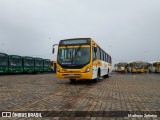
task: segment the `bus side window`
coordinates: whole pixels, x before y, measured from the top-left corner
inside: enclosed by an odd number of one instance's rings
[[[103,61],[105,61],[105,54],[103,50]]]
[[[103,51],[101,49],[101,60],[103,60]]]
[[[94,47],[92,47],[92,57],[93,61],[96,60],[96,52],[94,51]]]
[[[102,50],[100,48],[100,60],[102,60]]]
[[[97,47],[97,54],[99,61],[100,59],[100,49],[101,48]]]
[[[106,55],[105,58],[106,56],[105,60],[107,63],[107,53]]]
[[[110,63],[110,59],[109,55],[107,56],[108,60],[107,62]]]
[[[110,63],[112,63],[112,59],[110,55]]]

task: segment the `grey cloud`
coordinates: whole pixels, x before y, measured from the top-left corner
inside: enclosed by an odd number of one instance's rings
[[[91,37],[95,39],[102,47],[112,55],[114,62],[121,61],[128,61],[142,59],[140,60],[151,61],[160,59],[158,52],[160,49],[159,45],[160,33],[159,35],[160,27],[160,11],[159,4],[160,6],[160,1],[156,0],[140,0],[131,0],[133,1],[123,0],[120,1],[114,0],[65,0],[67,1],[61,0],[15,0],[11,1],[7,0],[0,0],[0,43],[4,43],[5,45],[0,45],[2,52],[2,49],[10,54],[14,54],[18,53],[22,55],[43,55],[40,57],[55,59],[56,56],[51,54],[52,45],[59,42],[60,39],[82,37]]]

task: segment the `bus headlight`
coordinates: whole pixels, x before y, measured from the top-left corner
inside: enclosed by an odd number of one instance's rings
[[[89,72],[90,71],[90,67],[87,67],[85,71],[85,72]]]
[[[60,72],[60,70],[57,66],[57,72]]]

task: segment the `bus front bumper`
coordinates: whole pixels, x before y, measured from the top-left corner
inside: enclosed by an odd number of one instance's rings
[[[64,73],[56,72],[56,77],[58,78],[62,78],[75,79],[92,79],[92,74],[90,72],[84,73]]]

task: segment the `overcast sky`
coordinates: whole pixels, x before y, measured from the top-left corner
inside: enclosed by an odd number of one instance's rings
[[[0,0],[0,52],[4,52],[10,54],[17,54],[23,56],[29,56],[47,58],[55,60],[56,55],[52,55],[52,45],[58,43],[62,39],[84,37],[92,37],[96,42],[100,44],[102,48],[108,52],[112,57],[114,63],[124,61],[132,61],[136,60],[151,61],[160,60],[160,0]]]

